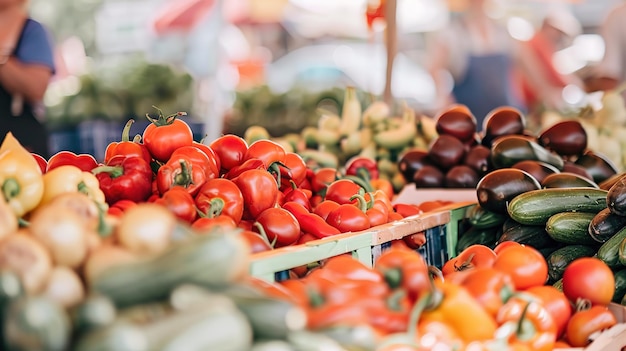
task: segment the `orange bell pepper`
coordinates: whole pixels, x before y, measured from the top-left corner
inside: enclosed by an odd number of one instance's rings
[[[508,338],[509,344],[520,344],[525,345],[536,351],[552,351],[557,338],[557,327],[552,317],[544,307],[538,302],[517,296],[513,296],[501,307],[497,314],[496,321],[501,325],[500,329]]]

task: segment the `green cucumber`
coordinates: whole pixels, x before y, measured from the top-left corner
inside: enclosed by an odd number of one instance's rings
[[[498,240],[498,244],[505,241],[514,241],[538,249],[550,247],[554,247],[557,243],[547,234],[544,226],[538,226],[519,224],[510,227],[502,233]]]
[[[592,220],[597,215],[593,213],[575,212],[561,212],[550,217],[546,223],[546,233],[554,240],[561,243],[567,244],[598,245],[597,241],[593,239],[589,233],[589,226]]]
[[[542,188],[565,188],[582,187],[599,188],[597,184],[591,180],[577,174],[569,172],[562,172],[548,175],[541,183]]]
[[[530,225],[544,225],[552,215],[562,212],[580,212],[597,213],[607,207],[607,191],[599,189],[579,187],[580,188],[553,188],[536,190],[532,190],[517,196],[511,200],[507,207],[507,211],[512,219],[520,223]]]
[[[195,283],[205,286],[225,286],[235,281],[248,271],[247,258],[249,251],[245,242],[241,237],[230,232],[212,232],[175,243],[163,253],[142,261],[116,265],[105,270],[94,278],[91,284],[92,290],[110,297],[117,307],[122,307],[166,299],[174,288],[184,283]]]
[[[621,229],[626,226],[626,217],[615,214],[611,212],[610,208],[607,207],[595,215],[590,224],[588,230],[591,237],[598,242],[603,243],[605,242],[617,232]]]
[[[470,224],[478,229],[489,228],[502,225],[508,216],[490,211],[485,209],[477,204],[468,209],[468,220]]]
[[[561,279],[566,268],[573,260],[583,257],[591,257],[596,253],[596,249],[592,247],[584,245],[569,245],[558,249],[548,256],[547,260],[549,277],[553,281],[557,281]]]
[[[499,235],[500,229],[499,227],[478,229],[479,228],[470,227],[466,232],[461,235],[457,242],[456,248],[456,252],[462,252],[466,248],[472,245],[479,244],[491,247],[495,247],[496,242]]]
[[[620,303],[623,297],[626,293],[626,268],[614,272],[615,288],[613,297],[612,301],[616,303]]]
[[[613,236],[601,245],[597,253],[597,257],[606,263],[609,267],[613,268],[623,267],[619,260],[619,248],[622,242],[626,237],[626,227],[620,230]]]

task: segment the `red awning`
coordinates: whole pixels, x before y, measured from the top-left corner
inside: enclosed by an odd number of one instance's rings
[[[193,28],[201,19],[211,11],[215,4],[215,0],[170,0],[158,13],[153,23],[154,28],[157,34],[162,34],[171,31],[178,31],[187,32]]]

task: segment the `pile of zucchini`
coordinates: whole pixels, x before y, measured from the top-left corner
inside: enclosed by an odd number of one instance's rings
[[[626,304],[626,173],[617,174],[597,185],[595,183],[583,184],[575,177],[562,173],[562,181],[547,188],[544,184],[525,185],[528,189],[515,194],[508,194],[509,199],[505,200],[505,211],[491,202],[480,202],[469,209],[467,215],[469,229],[460,236],[456,246],[457,253],[474,244],[481,244],[493,247],[504,241],[514,241],[537,248],[547,260],[549,271],[549,283],[559,286],[565,267],[574,260],[581,257],[597,257],[606,263],[614,272],[615,284],[614,302]],[[480,191],[481,183],[476,190]]]
[[[145,351],[168,350],[273,351],[321,350],[325,349],[343,350],[336,338],[350,341],[351,330],[333,331],[334,335],[306,331],[307,317],[303,309],[287,299],[274,296],[251,282],[247,275],[249,267],[247,263],[248,249],[244,239],[231,230],[194,235],[176,242],[164,253],[135,262],[117,264],[105,270],[89,282],[89,295],[78,305],[67,310],[59,303],[42,295],[35,296],[26,294],[18,275],[9,271],[0,271],[0,350],[11,351],[41,350],[52,351],[74,350],[79,351]]]

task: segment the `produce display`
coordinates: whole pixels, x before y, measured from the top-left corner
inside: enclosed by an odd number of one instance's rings
[[[325,114],[317,128],[304,130],[299,137],[272,138],[261,126],[249,127],[243,136],[226,134],[206,144],[195,139],[182,114],[146,116],[151,122],[140,135],[131,138],[129,120],[119,142],[110,143],[100,164],[94,156],[61,151],[47,160],[24,149],[10,133],[0,147],[0,279],[1,343],[6,350],[169,350],[192,349],[231,350],[543,350],[587,346],[597,334],[622,322],[608,307],[610,303],[626,303],[626,230],[626,176],[602,155],[588,148],[585,129],[576,121],[562,121],[532,137],[524,128],[524,116],[508,106],[493,111],[486,119],[484,133],[477,134],[475,120],[464,106],[454,105],[435,118],[418,117],[405,105],[401,116],[394,118],[385,103],[375,102],[363,110],[348,88],[341,116]],[[429,266],[417,250],[429,244],[421,231],[390,240],[372,262],[355,259],[348,250],[331,252],[321,260],[290,269],[277,283],[250,276],[250,260],[261,254],[281,253],[277,248],[301,247],[361,234],[376,235],[378,228],[427,220],[422,215],[454,203],[446,200],[393,203],[394,195],[409,182],[419,187],[474,188],[477,200],[466,212],[467,231],[459,227],[456,255],[439,267]]]

